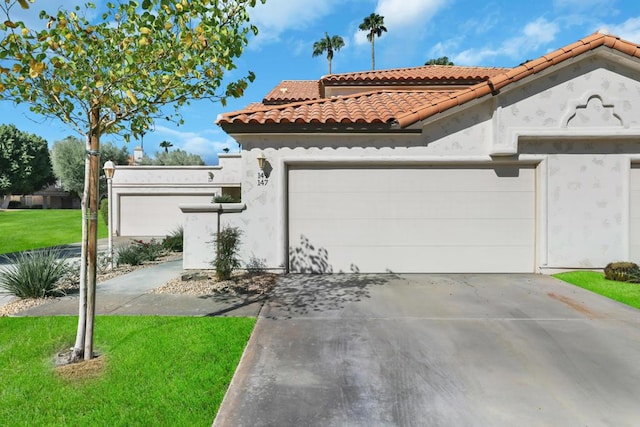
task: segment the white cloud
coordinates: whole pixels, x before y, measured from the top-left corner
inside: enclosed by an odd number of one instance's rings
[[[524,29],[524,42],[531,44],[534,49],[542,45],[553,41],[559,31],[559,28],[557,24],[548,21],[544,18],[539,18],[534,21],[527,24]]]
[[[484,65],[486,60],[491,59],[499,55],[499,51],[491,49],[484,48],[482,49],[468,49],[457,54],[451,59],[456,65]]]
[[[460,44],[461,40],[452,38],[437,43],[433,45],[429,52],[430,57],[435,58],[444,56],[448,56],[456,49],[457,49]]]
[[[175,148],[179,148],[189,153],[198,154],[204,159],[207,164],[211,163],[213,159],[217,158],[217,154],[223,151],[224,148],[229,148],[231,152],[237,151],[238,145],[232,138],[220,131],[216,130],[208,130],[200,133],[185,131],[181,131],[156,124],[154,134],[161,136],[160,140],[168,140],[173,143]]]
[[[636,43],[640,43],[640,17],[634,17],[628,19],[622,23],[618,24],[606,24],[599,27],[604,30],[613,35],[618,36],[626,40]]]
[[[521,34],[504,41],[499,47],[484,47],[480,49],[468,49],[455,55],[452,59],[454,63],[462,65],[483,65],[485,61],[493,59],[500,56],[505,56],[512,59],[524,60],[527,53],[535,51],[544,46],[554,41],[560,29],[557,23],[548,21],[541,17],[526,24]]]
[[[321,19],[332,11],[333,5],[339,3],[338,0],[332,0],[314,1],[310,2],[297,0],[269,0],[265,4],[259,3],[250,12],[251,22],[258,27],[259,33],[251,47],[255,48],[259,45],[279,41],[282,33],[291,29],[304,29],[309,23]]]
[[[409,27],[414,27],[418,25],[423,25],[428,21],[436,14],[438,10],[446,4],[446,0],[379,0],[377,5],[376,12],[384,17],[386,27],[390,30],[398,31],[402,29],[405,30]]]
[[[384,25],[388,30],[389,34],[396,35],[402,35],[410,32],[414,32],[425,25],[442,7],[446,5],[446,0],[379,0],[374,12],[384,17]],[[354,43],[359,46],[370,42],[367,40],[365,31],[356,30],[353,37]]]

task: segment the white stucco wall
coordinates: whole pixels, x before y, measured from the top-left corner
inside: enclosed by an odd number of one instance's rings
[[[538,271],[546,272],[561,268],[602,268],[607,262],[626,259],[629,255],[629,163],[640,155],[640,64],[608,50],[600,50],[594,54],[587,54],[505,88],[498,94],[429,119],[423,123],[422,134],[395,135],[323,134],[233,135],[242,145],[242,198],[248,209],[236,218],[237,224],[246,232],[242,254],[245,259],[254,256],[264,259],[270,268],[285,268],[287,260],[287,166],[294,164],[339,164],[351,163],[380,165],[496,163],[501,162],[523,162],[536,164],[536,264]],[[268,159],[271,170],[264,177],[255,160],[261,153]]]
[[[211,203],[214,196],[220,194],[223,188],[240,187],[240,171],[241,163],[239,154],[219,154],[219,166],[118,166],[113,179],[113,196],[114,230],[117,235],[134,236],[164,236],[183,224],[184,219],[179,208],[180,203]]]

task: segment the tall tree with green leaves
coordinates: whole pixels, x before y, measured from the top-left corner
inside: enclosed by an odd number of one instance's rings
[[[84,189],[84,167],[86,154],[85,149],[85,143],[79,138],[73,136],[69,136],[64,139],[54,143],[51,150],[51,160],[55,176],[60,180],[64,190],[81,197]],[[126,146],[119,147],[109,142],[101,143],[100,154],[100,164],[99,168],[101,172],[105,162],[110,160],[117,165],[128,165],[129,153]],[[106,194],[106,182],[100,179],[100,194]]]
[[[359,26],[359,30],[367,32],[367,39],[371,44],[372,70],[375,70],[375,37],[381,37],[383,32],[387,32],[387,29],[384,25],[384,17],[380,15],[372,12],[369,16],[365,17],[363,21]]]
[[[28,194],[41,189],[46,185],[55,182],[55,177],[52,170],[47,142],[39,136],[18,130],[14,125],[0,125],[0,196],[11,194]]]
[[[424,65],[440,65],[451,66],[455,65],[447,56],[443,56],[443,57],[428,59],[430,60],[426,61]]]
[[[170,152],[156,152],[153,158],[144,156],[140,161],[140,165],[144,166],[148,165],[163,166],[184,166],[203,165],[205,164],[200,155],[189,153],[181,149],[177,149]]]
[[[106,134],[121,134],[128,141],[131,136],[137,138],[149,130],[157,117],[182,123],[179,109],[194,99],[208,99],[224,102],[228,97],[239,97],[254,78],[253,72],[229,82],[223,80],[226,72],[235,68],[234,62],[247,46],[249,33],[257,34],[257,28],[249,23],[248,8],[266,0],[147,0],[105,3],[95,20],[88,20],[97,8],[91,3],[68,10],[63,8],[40,12],[41,26],[27,27],[24,22],[14,20],[12,11],[16,7],[29,8],[26,0],[0,0],[0,35],[0,98],[18,103],[27,103],[35,113],[59,119],[86,139],[85,186],[83,193],[83,235],[79,318],[74,357],[93,358],[93,332],[95,312],[95,288],[97,245],[98,192],[100,137]]]
[[[332,74],[332,60],[335,52],[339,51],[345,45],[344,41],[341,36],[335,35],[330,37],[326,31],[325,33],[325,37],[315,42],[313,46],[313,52],[312,56],[315,57],[321,55],[326,51],[327,53],[328,66],[329,74]]]

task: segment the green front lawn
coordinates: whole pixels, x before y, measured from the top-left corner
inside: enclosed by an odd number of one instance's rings
[[[70,347],[75,337],[76,317],[41,317],[37,318],[0,318],[0,425],[13,426],[41,425],[144,426],[210,426],[222,400],[255,323],[254,318],[132,317],[97,317],[96,322],[95,350],[103,356],[97,360],[99,369],[89,374],[76,374],[71,377],[62,376],[54,370],[53,355]]]
[[[574,271],[556,274],[555,273],[554,277],[588,290],[633,307],[640,309],[640,284],[611,281],[604,278],[604,274],[600,272],[586,271]]]
[[[81,238],[82,217],[81,210],[6,210],[0,212],[0,254],[79,242]],[[108,237],[108,231],[103,219],[98,217],[98,238]]]

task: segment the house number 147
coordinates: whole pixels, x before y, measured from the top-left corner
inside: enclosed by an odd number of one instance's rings
[[[266,186],[269,180],[268,179],[264,173],[265,172],[259,172],[258,175],[257,185],[260,186]]]

